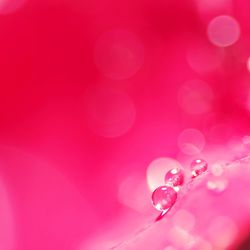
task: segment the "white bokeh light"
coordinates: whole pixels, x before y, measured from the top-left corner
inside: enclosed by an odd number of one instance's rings
[[[226,162],[222,162],[222,161],[220,162],[216,162],[211,165],[211,172],[213,175],[218,177],[219,176],[223,175],[224,171],[224,168],[226,164]]]
[[[147,169],[147,182],[150,190],[153,191],[158,187],[165,184],[165,181],[164,181],[166,173],[170,170],[174,168],[182,168],[181,164],[176,160],[171,158],[163,157],[162,158],[158,158],[151,162]]]
[[[222,54],[219,48],[217,48],[214,46],[210,44],[203,42],[196,42],[188,49],[187,54],[187,61],[190,67],[197,73],[202,74],[209,73],[217,69],[221,66],[222,62]]]
[[[214,94],[210,86],[206,83],[200,80],[192,80],[183,84],[180,89],[178,93],[178,102],[180,106],[186,113],[196,115],[202,114],[208,112],[212,109],[212,103],[214,98]]]
[[[107,77],[117,80],[122,80],[127,79],[135,75],[142,66],[144,61],[144,48],[142,44],[135,34],[128,31],[122,30],[113,30],[103,34],[97,41],[94,50],[94,60],[99,71]]]
[[[234,44],[239,39],[240,35],[240,28],[239,24],[236,19],[231,16],[223,15],[219,16],[218,16],[211,20],[208,26],[207,31],[208,37],[211,43],[217,46],[222,47],[226,47]]]
[[[217,178],[214,177],[212,178],[207,182],[207,186],[208,190],[209,190],[215,193],[221,193],[227,189],[228,185],[228,180],[225,178],[221,177],[217,177]]]
[[[85,108],[87,121],[90,128],[97,134],[104,137],[118,137],[125,134],[129,131],[133,125],[135,121],[136,113],[135,107],[131,99],[125,92],[106,87],[99,87],[90,89],[85,93]]]
[[[178,146],[182,153],[186,154],[187,155],[196,155],[201,153],[205,146],[206,142],[204,135],[198,130],[196,129],[190,128],[181,132],[181,133],[178,138]]]

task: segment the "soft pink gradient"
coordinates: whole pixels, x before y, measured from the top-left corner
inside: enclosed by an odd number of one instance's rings
[[[248,0],[191,0],[187,1],[165,0],[129,0],[125,1],[103,0],[42,0],[0,0],[0,149],[0,250],[96,250],[109,249],[116,245],[118,249],[154,250],[186,250],[187,245],[191,250],[221,250],[235,247],[249,233],[250,217],[249,183],[250,171],[248,164],[242,163],[236,168],[223,172],[219,166],[249,154],[250,112],[250,4]],[[169,214],[157,223],[152,224],[158,214],[151,204],[151,193],[158,186],[163,185],[166,172],[175,167],[183,166],[186,176],[190,174],[189,163],[199,157],[206,159],[212,172],[199,181],[178,201]],[[234,22],[221,23],[225,18]]]

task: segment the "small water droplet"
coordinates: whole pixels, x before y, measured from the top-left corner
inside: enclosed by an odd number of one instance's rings
[[[166,186],[160,186],[153,192],[152,197],[152,201],[155,208],[160,211],[164,211],[170,209],[175,203],[177,199],[177,193],[172,187]]]
[[[202,159],[198,159],[194,160],[191,164],[192,175],[193,177],[194,178],[202,174],[207,171],[208,167],[208,165],[206,161]]]
[[[165,183],[167,186],[174,187],[182,186],[184,182],[184,174],[182,170],[178,168],[175,168],[167,172],[167,174],[165,176]]]

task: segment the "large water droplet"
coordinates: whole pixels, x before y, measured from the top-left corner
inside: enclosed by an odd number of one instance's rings
[[[160,186],[153,192],[152,197],[152,201],[155,208],[160,211],[164,211],[170,209],[175,203],[177,199],[177,193],[173,188],[166,186]]]
[[[202,174],[207,171],[208,167],[208,165],[206,161],[202,159],[197,159],[192,162],[191,161],[191,166],[192,174],[193,178],[194,178]]]
[[[184,182],[184,174],[182,170],[178,168],[175,168],[167,172],[167,174],[165,176],[165,183],[167,186],[174,187],[182,186]]]

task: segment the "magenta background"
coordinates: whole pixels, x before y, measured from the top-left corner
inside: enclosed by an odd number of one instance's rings
[[[250,76],[245,63],[250,53],[250,3],[246,0],[234,0],[232,6],[200,14],[195,1],[129,0],[124,1],[96,0],[46,0],[42,1],[28,0],[22,7],[12,13],[0,16],[0,89],[0,115],[1,171],[0,180],[2,180],[0,219],[0,246],[5,250],[51,250],[61,249],[78,250],[81,243],[98,241],[95,237],[108,231],[107,240],[113,241],[125,239],[129,233],[143,224],[146,218],[153,217],[157,213],[150,206],[150,193],[146,186],[142,195],[147,209],[143,212],[136,211],[119,202],[117,194],[122,181],[129,176],[137,176],[137,180],[146,181],[146,170],[150,162],[158,157],[166,156],[176,158],[179,154],[177,139],[182,130],[190,127],[198,129],[204,134],[208,145],[226,145],[231,138],[240,137],[249,133],[249,112],[246,107],[249,90]],[[133,126],[124,135],[113,138],[106,138],[95,133],[89,127],[85,109],[86,93],[87,89],[100,86],[126,92],[133,102],[136,111]],[[98,70],[94,58],[94,48],[97,40],[103,33],[114,29],[130,31],[137,36],[144,48],[144,57],[142,66],[133,76],[122,80],[111,79]],[[210,18],[221,14],[229,14],[237,18],[241,26],[241,37],[236,44],[223,50],[222,62],[219,68],[208,73],[200,74],[193,71],[187,61],[186,54],[187,48],[201,41],[209,45],[206,34],[206,28]],[[191,115],[184,112],[178,103],[178,90],[183,83],[193,79],[199,79],[209,83],[214,93],[211,111],[200,115]],[[211,128],[217,124],[222,124],[222,130],[212,133]]]

